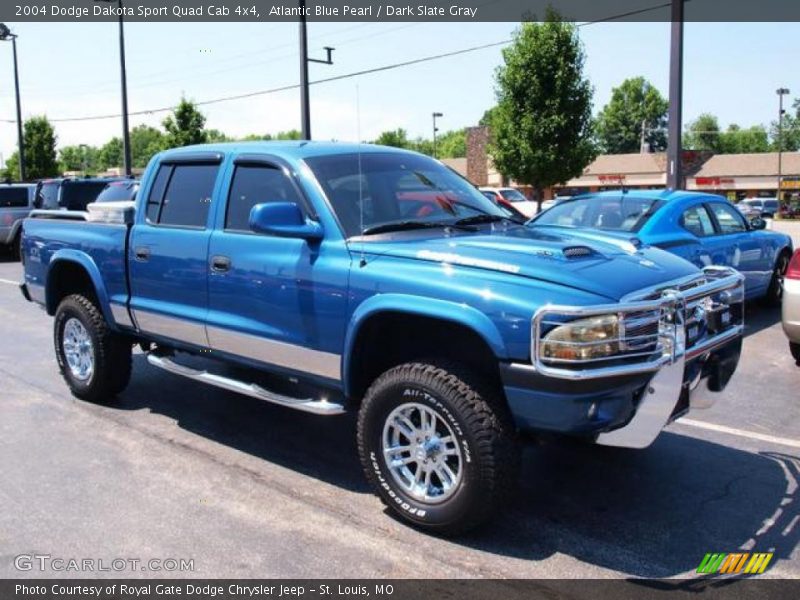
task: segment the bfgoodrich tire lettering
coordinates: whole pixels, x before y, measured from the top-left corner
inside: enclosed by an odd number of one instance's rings
[[[123,390],[129,382],[131,373],[131,343],[123,337],[111,331],[98,308],[86,297],[77,294],[66,297],[58,306],[54,322],[54,343],[56,356],[60,371],[71,391],[76,397],[93,402],[107,401]],[[84,355],[85,361],[92,361],[88,366],[86,362],[76,365],[74,358],[77,335],[85,347]]]
[[[510,416],[489,385],[468,373],[457,364],[419,362],[401,365],[384,373],[370,387],[360,409],[358,423],[358,447],[366,476],[383,502],[403,519],[423,529],[442,534],[455,534],[474,527],[493,515],[515,481],[518,465],[518,452]],[[428,493],[409,488],[396,473],[397,462],[389,462],[384,444],[388,418],[405,410],[420,417],[410,417],[417,431],[424,429],[420,410],[414,407],[424,407],[427,413],[436,413],[438,437],[443,440],[439,450],[425,445],[425,438],[418,446],[412,441],[404,458],[413,464],[412,473],[422,466],[422,461],[446,458],[454,477],[444,474],[448,470],[439,466],[440,475],[431,475],[423,487]],[[454,485],[445,494],[441,489],[445,479]],[[415,460],[414,451],[420,452]]]

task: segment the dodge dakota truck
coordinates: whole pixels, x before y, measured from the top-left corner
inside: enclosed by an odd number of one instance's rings
[[[680,258],[629,237],[538,230],[517,221],[440,162],[412,152],[365,144],[297,142],[206,144],[156,154],[145,171],[136,202],[90,204],[86,219],[50,214],[26,219],[22,242],[25,270],[22,293],[53,316],[56,361],[73,395],[88,401],[107,401],[124,390],[131,376],[132,346],[139,346],[152,366],[203,383],[317,415],[341,426],[340,413],[357,410],[357,444],[365,473],[381,500],[402,518],[419,528],[440,533],[460,532],[490,517],[515,480],[521,441],[534,434],[567,434],[600,444],[636,448],[647,447],[669,421],[712,401],[733,375],[741,350],[743,277],[731,269],[713,267],[702,270]]]

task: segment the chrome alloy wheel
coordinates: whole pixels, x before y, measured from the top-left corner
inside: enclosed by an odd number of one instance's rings
[[[67,320],[62,333],[62,344],[64,355],[71,373],[79,381],[87,381],[91,378],[94,371],[95,356],[91,337],[81,321],[74,317]]]
[[[383,430],[382,444],[385,460],[393,479],[404,491],[417,500],[429,503],[443,502],[455,493],[462,478],[463,462],[458,442],[450,425],[431,408],[419,403],[405,403],[393,410],[386,419]]]

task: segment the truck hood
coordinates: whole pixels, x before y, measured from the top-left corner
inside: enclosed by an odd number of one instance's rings
[[[489,229],[476,233],[438,233],[432,238],[430,230],[393,234],[377,239],[364,238],[365,244],[356,242],[352,249],[367,254],[436,262],[501,273],[558,284],[615,300],[635,291],[694,274],[699,274],[699,270],[689,262],[662,250],[644,245],[631,236],[605,236],[594,232],[588,233],[534,228],[529,226]]]

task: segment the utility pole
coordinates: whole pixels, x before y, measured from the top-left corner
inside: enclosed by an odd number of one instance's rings
[[[309,93],[308,64],[310,62],[332,65],[332,52],[335,48],[324,46],[327,55],[325,60],[308,58],[306,12],[305,0],[299,0],[300,15],[299,28],[300,72],[301,108],[301,137],[305,140],[311,140],[311,127]]]
[[[682,169],[682,104],[683,70],[683,36],[684,0],[672,0],[671,11],[670,79],[669,88],[669,114],[667,160],[667,188],[675,190],[682,189],[684,185]]]
[[[443,117],[443,113],[439,112],[432,112],[433,130],[433,158],[437,157],[436,145],[438,128],[437,129],[436,120],[438,118]]]
[[[26,181],[25,158],[25,148],[23,132],[23,126],[21,114],[20,85],[19,86],[18,65],[16,41],[17,35],[12,33],[4,23],[0,23],[0,41],[6,41],[10,40],[12,44],[16,106],[16,113],[18,142],[19,164],[19,171],[20,181]]]
[[[782,133],[783,117],[785,112],[783,108],[783,97],[791,92],[789,89],[782,87],[775,91],[779,97],[778,141],[778,166],[777,185],[776,198],[780,203],[782,196],[782,153],[783,137]]]
[[[649,146],[646,141],[646,119],[643,119],[641,124],[640,143],[640,154],[649,153]]]

